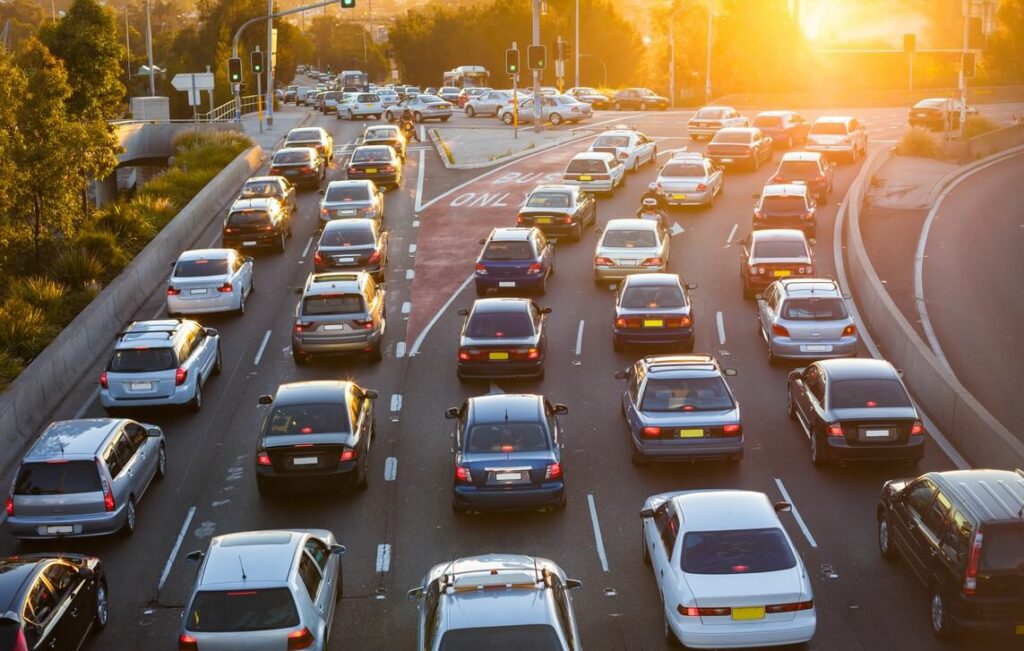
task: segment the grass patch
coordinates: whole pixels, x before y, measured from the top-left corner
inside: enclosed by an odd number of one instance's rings
[[[905,133],[900,139],[896,146],[895,153],[901,156],[912,156],[938,159],[943,157],[943,151],[941,143],[935,133],[925,127],[915,126]]]
[[[990,132],[1000,128],[1000,125],[988,118],[980,115],[968,115],[966,123],[965,132],[966,138],[970,138]]]

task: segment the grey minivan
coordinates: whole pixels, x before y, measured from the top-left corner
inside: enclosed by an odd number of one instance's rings
[[[162,479],[166,473],[165,437],[160,428],[126,419],[97,418],[53,422],[42,434],[20,464],[6,502],[6,526],[13,537],[21,539],[45,539],[98,536],[122,531],[130,536],[137,526],[136,507],[153,479]]]

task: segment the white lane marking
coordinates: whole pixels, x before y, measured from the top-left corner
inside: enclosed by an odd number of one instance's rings
[[[593,495],[588,493],[588,499],[589,507],[596,543],[596,545],[603,572],[609,572],[609,568],[604,546]]]
[[[90,395],[88,399],[83,403],[75,413],[74,419],[81,419],[84,414],[95,400],[98,398],[100,388],[98,385]]]
[[[420,347],[432,328],[440,318],[443,313],[447,310],[458,296],[474,279],[474,275],[470,274],[463,282],[452,294],[448,299],[435,314],[424,329],[420,333],[414,342],[410,351],[410,356],[415,356],[418,352]]]
[[[417,183],[416,184],[416,191],[414,199],[414,211],[418,213],[423,209],[422,202],[423,187],[425,172],[425,150],[420,150],[419,154]],[[419,225],[414,222],[414,226]]]
[[[419,139],[422,143],[426,138],[426,129],[425,125],[421,125],[420,128],[420,137]]]
[[[395,412],[400,411],[402,407],[402,394],[393,394],[391,398],[390,405],[390,411]]]
[[[417,246],[415,243],[413,243],[409,245],[408,249],[408,253],[411,255],[415,255],[416,250]]]
[[[397,476],[397,471],[398,461],[396,457],[388,457],[385,462],[384,471],[384,477],[385,481],[394,481]]]
[[[670,236],[675,236],[684,233],[685,229],[681,225],[676,222],[673,222],[670,231]]]
[[[196,506],[191,506],[188,511],[178,536],[163,570],[158,583],[158,591],[162,588],[165,583],[181,545],[196,511]]]
[[[206,248],[215,248],[218,240],[221,236],[219,233],[215,235]]]
[[[494,382],[491,380],[489,388],[488,395],[504,395],[505,392]]]
[[[414,279],[415,275],[415,273],[414,269],[407,269],[405,275],[406,280],[410,280]]]
[[[577,333],[575,352],[575,355],[579,356],[581,354],[583,338],[584,326],[585,324],[584,320],[580,320]]]
[[[738,228],[738,224],[734,224],[728,235],[726,239],[726,245],[730,245],[735,234]]]
[[[166,305],[161,305],[163,306],[158,307],[150,319],[153,320],[157,319],[165,314]]]
[[[791,505],[791,512],[798,525],[808,541],[812,548],[816,548],[817,544],[801,516],[796,506],[791,498],[782,482],[780,478],[775,478],[775,482],[784,500]]]
[[[405,356],[406,352],[406,342],[398,342],[396,345],[395,354],[397,358],[401,358]]]
[[[265,334],[263,338],[260,346],[254,360],[254,365],[258,366],[264,353],[266,347],[270,336],[272,331],[268,329]]]
[[[726,335],[725,331],[724,318],[722,312],[718,311],[716,314],[716,319],[720,345],[724,345],[726,340]]]
[[[413,228],[419,228],[420,226],[420,222],[417,218],[417,220],[413,220],[412,225]]]
[[[404,301],[401,307],[401,313],[404,314],[408,314],[411,312],[411,308],[412,308],[411,302],[407,301]]]
[[[390,544],[380,544],[377,549],[376,562],[376,571],[379,573],[385,573],[389,570],[390,564],[390,558],[391,548]]]
[[[683,147],[679,148],[666,149],[658,152],[656,156],[660,156],[668,154],[674,154],[680,152],[684,152],[688,151],[688,146]]]
[[[310,236],[304,249],[301,257],[304,259],[308,254],[310,248],[313,242],[313,238],[314,237]]]

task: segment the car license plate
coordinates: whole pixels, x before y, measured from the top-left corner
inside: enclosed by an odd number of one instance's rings
[[[817,353],[826,352],[831,352],[833,347],[832,345],[818,344],[812,345],[801,345],[800,348],[801,352]]]
[[[132,391],[148,391],[152,390],[153,386],[152,382],[133,382],[129,384]]]
[[[680,429],[679,432],[679,438],[703,438],[704,434],[704,429]]]
[[[684,194],[673,194],[673,198],[677,200],[685,200],[688,196]]]
[[[489,360],[509,360],[509,352],[489,352]]]
[[[208,288],[200,288],[198,289],[191,289],[189,293],[191,294],[189,295],[200,295],[207,294],[208,292]]]
[[[643,320],[643,327],[664,327],[664,321],[660,319],[647,319]]]
[[[291,459],[293,465],[316,465],[318,462],[318,457],[295,457]]]
[[[373,174],[378,172],[377,168],[366,168],[365,171],[366,173]]]
[[[298,170],[292,169],[286,169],[285,171],[285,175],[288,176],[296,175],[298,172]]]
[[[732,608],[732,619],[737,620],[748,620],[765,619],[765,607],[755,607],[735,608]]]
[[[796,185],[806,185],[806,181],[802,180],[795,180],[793,181],[790,182]]]
[[[59,526],[47,526],[45,531],[49,534],[70,534],[74,532],[74,527],[70,525],[63,525]]]
[[[729,163],[733,162],[733,159],[731,158],[722,158],[721,161],[723,163]]]
[[[339,216],[354,215],[356,214],[356,210],[349,209],[347,210],[338,210],[337,213]]]
[[[344,264],[350,264],[355,262],[356,258],[354,257],[335,257],[336,262]]]
[[[789,270],[775,270],[773,273],[774,277],[787,277],[791,275],[793,273]]]
[[[875,430],[869,429],[864,432],[865,437],[870,438],[888,438],[890,434],[889,430]]]
[[[342,324],[329,324],[324,326],[324,331],[341,331],[345,329],[345,326]]]
[[[538,218],[536,219],[536,223],[541,224],[551,224],[553,219],[545,217],[541,217],[543,218]]]
[[[257,241],[244,241],[243,244],[244,247],[253,247],[257,245]],[[199,293],[205,293],[206,290],[201,290],[203,291]]]
[[[498,481],[518,481],[522,478],[519,472],[500,472],[495,474],[495,479]]]
[[[579,181],[590,181],[592,180],[592,176],[588,175],[583,175],[579,176]]]
[[[499,287],[506,288],[512,288],[516,286],[516,283],[513,281],[499,281]]]

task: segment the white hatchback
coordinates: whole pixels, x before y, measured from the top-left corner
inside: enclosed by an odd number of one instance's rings
[[[641,512],[644,561],[651,565],[662,596],[666,638],[694,648],[733,648],[798,644],[811,640],[816,630],[816,613],[809,576],[796,548],[776,515],[791,508],[785,501],[773,505],[763,493],[739,490],[693,490],[658,494],[647,499]]]

